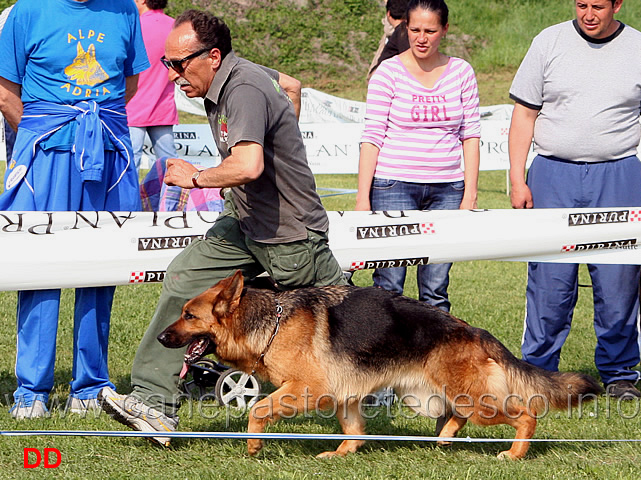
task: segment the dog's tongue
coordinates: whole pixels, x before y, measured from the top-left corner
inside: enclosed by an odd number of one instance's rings
[[[185,362],[183,362],[183,366],[180,373],[179,377],[182,379],[184,379],[188,371],[189,365]]]

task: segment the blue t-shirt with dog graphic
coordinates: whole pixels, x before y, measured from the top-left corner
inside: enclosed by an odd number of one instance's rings
[[[99,103],[123,100],[125,92],[125,78],[145,70],[149,65],[140,29],[139,14],[133,0],[89,0],[82,2],[74,0],[21,0],[15,4],[0,37],[0,76],[22,85],[22,99],[24,103],[43,100],[59,104],[72,104],[85,100],[93,100]]]

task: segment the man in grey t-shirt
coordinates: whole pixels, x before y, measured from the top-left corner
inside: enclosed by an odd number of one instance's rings
[[[169,77],[190,97],[204,97],[207,116],[223,162],[218,166],[199,171],[190,163],[180,159],[168,159],[165,183],[186,188],[232,187],[226,198],[225,208],[203,240],[194,241],[174,259],[167,270],[156,312],[138,348],[132,369],[133,393],[121,396],[107,387],[98,396],[104,409],[120,422],[137,430],[168,432],[176,430],[178,420],[175,414],[179,406],[178,378],[183,362],[184,349],[166,349],[156,339],[158,334],[178,318],[184,303],[239,269],[250,279],[267,271],[278,287],[288,288],[346,283],[343,273],[328,246],[328,217],[315,190],[315,180],[307,163],[304,146],[293,104],[276,81],[283,75],[234,56],[229,31],[223,22],[206,11],[188,10],[178,17],[167,39],[163,61],[169,70]],[[154,437],[157,443],[169,445],[169,437]]]
[[[641,206],[641,164],[636,154],[641,136],[639,120],[641,99],[641,33],[615,20],[614,15],[620,10],[623,0],[575,0],[576,19],[547,28],[535,38],[514,79],[509,95],[515,102],[509,137],[511,199],[513,208],[609,208]],[[591,265],[587,266],[592,280],[594,301],[594,323],[597,340],[595,362],[608,394],[620,398],[635,399],[641,395],[634,385],[639,380],[639,372],[632,369],[639,363],[638,325],[640,269],[638,265]],[[548,370],[558,370],[562,346],[568,334],[578,294],[578,264],[533,263],[528,264],[527,308],[522,350],[524,360]],[[537,155],[525,177],[526,158],[533,139]]]

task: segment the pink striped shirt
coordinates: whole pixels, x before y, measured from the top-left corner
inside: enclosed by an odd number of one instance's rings
[[[462,157],[462,140],[469,138],[480,138],[480,121],[478,88],[474,72],[470,64],[459,58],[451,57],[444,72],[432,88],[426,88],[410,74],[399,58],[395,56],[381,63],[369,82],[364,132],[361,141],[373,144],[380,149],[374,177],[420,183],[439,183],[463,180]]]

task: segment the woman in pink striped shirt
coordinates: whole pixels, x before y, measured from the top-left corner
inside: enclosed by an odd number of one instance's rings
[[[361,142],[356,210],[422,210],[471,209],[477,207],[480,125],[478,89],[473,69],[465,60],[445,55],[439,51],[439,43],[448,30],[448,8],[443,0],[410,0],[406,15],[410,49],[382,63],[369,82],[365,128]],[[447,293],[451,264],[418,266],[419,299],[447,311],[451,308]],[[376,269],[373,275],[374,286],[402,293],[406,274],[405,268]]]

